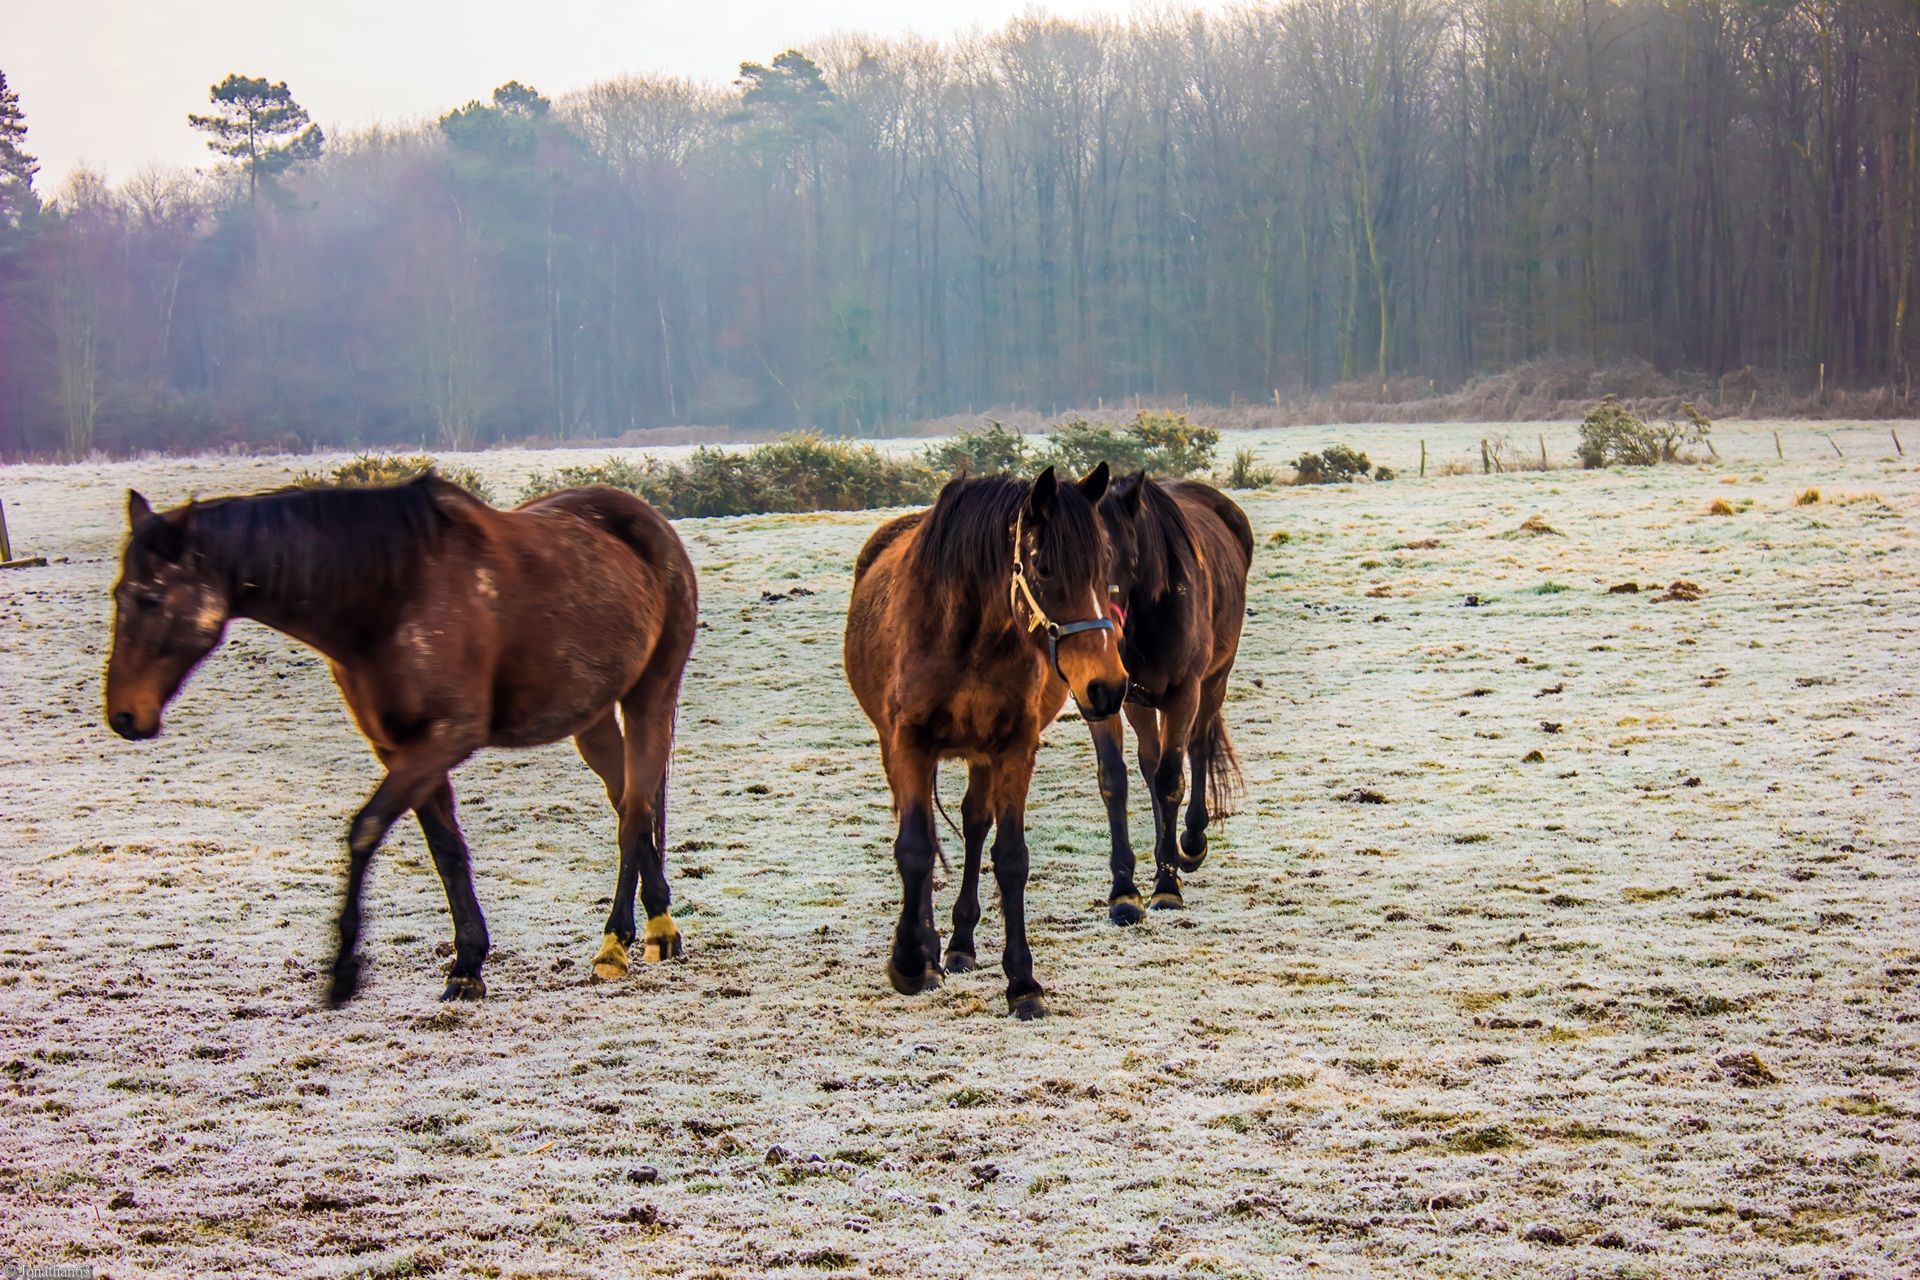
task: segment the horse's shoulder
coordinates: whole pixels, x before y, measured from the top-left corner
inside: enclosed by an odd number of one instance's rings
[[[918,528],[927,515],[925,509],[898,516],[882,524],[869,537],[858,555],[855,568],[855,583],[859,582],[875,562],[907,534]]]

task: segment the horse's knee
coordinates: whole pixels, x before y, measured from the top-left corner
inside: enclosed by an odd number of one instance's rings
[[[376,814],[364,809],[352,821],[349,828],[348,841],[350,854],[357,859],[363,860],[371,857],[384,833],[384,825]]]
[[[896,863],[903,878],[916,881],[931,874],[934,861],[934,852],[931,840],[919,830],[908,830],[903,828],[894,845]]]
[[[1023,891],[1029,871],[1029,852],[1024,840],[995,849],[993,871],[1003,896],[1013,891]]]

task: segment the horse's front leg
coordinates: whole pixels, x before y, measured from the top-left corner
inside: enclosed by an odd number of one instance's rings
[[[889,981],[896,991],[909,996],[936,989],[941,985],[940,940],[933,918],[932,885],[935,845],[932,824],[932,779],[937,760],[905,734],[897,734],[887,757],[890,784],[900,821],[894,851],[903,889],[902,906],[887,966]]]
[[[349,865],[344,897],[338,921],[338,942],[327,995],[328,1007],[339,1008],[356,994],[362,966],[356,950],[362,929],[362,898],[365,880],[372,857],[394,822],[407,811],[424,807],[452,770],[473,748],[439,725],[416,744],[380,752],[389,772],[348,827]]]
[[[951,973],[964,973],[976,969],[975,930],[981,916],[978,890],[984,841],[992,826],[990,799],[991,773],[986,765],[970,765],[968,789],[962,803],[962,826],[964,857],[962,880],[953,910],[953,926],[946,957],[946,970]]]
[[[486,993],[481,969],[490,947],[487,929],[472,883],[468,849],[455,817],[455,797],[449,780],[444,775],[430,797],[415,810],[445,891],[455,928],[455,957],[441,1001],[482,999]]]
[[[1155,815],[1155,887],[1149,902],[1153,909],[1179,909],[1184,906],[1181,885],[1177,872],[1177,830],[1178,808],[1184,789],[1186,747],[1194,727],[1199,691],[1190,684],[1170,690],[1160,709],[1160,737],[1158,758],[1147,779]]]
[[[1033,976],[1032,956],[1026,932],[1024,897],[1029,869],[1029,851],[1024,832],[1024,808],[1034,763],[1031,749],[1022,757],[1004,758],[995,771],[995,797],[1000,802],[994,846],[994,872],[1000,893],[1006,936],[1002,966],[1008,980],[1007,997],[1011,1015],[1023,1020],[1045,1017],[1050,1013],[1043,988]]]
[[[1134,876],[1136,863],[1127,822],[1127,770],[1124,758],[1124,734],[1120,717],[1116,716],[1090,726],[1097,761],[1099,785],[1108,818],[1110,833],[1110,864],[1112,882],[1109,899],[1109,918],[1114,924],[1123,926],[1137,923],[1144,918],[1144,907]]]

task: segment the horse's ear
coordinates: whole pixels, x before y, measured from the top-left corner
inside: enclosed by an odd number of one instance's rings
[[[141,522],[153,514],[152,507],[146,498],[136,490],[129,489],[127,497],[127,511],[130,530],[137,527]]]
[[[1050,513],[1057,499],[1058,482],[1054,466],[1048,465],[1033,482],[1028,500],[1028,509],[1037,516],[1043,517]]]
[[[1118,493],[1123,510],[1129,518],[1137,518],[1143,507],[1144,491],[1147,478],[1144,470],[1139,470],[1122,481]]]
[[[160,559],[169,563],[180,563],[186,552],[186,515],[162,515],[148,527],[149,531],[142,535],[142,541],[147,550]]]
[[[1078,482],[1078,487],[1089,503],[1097,504],[1108,488],[1110,477],[1110,471],[1108,462],[1102,459],[1088,475]]]

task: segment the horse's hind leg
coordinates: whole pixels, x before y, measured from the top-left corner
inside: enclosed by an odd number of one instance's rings
[[[1132,925],[1144,919],[1144,906],[1134,879],[1135,859],[1127,823],[1127,773],[1124,761],[1124,734],[1119,716],[1090,726],[1097,759],[1099,784],[1110,826],[1110,864],[1112,883],[1109,899],[1109,918],[1116,925]]]
[[[449,779],[444,778],[430,798],[415,809],[444,888],[455,927],[455,959],[441,1000],[478,1000],[486,994],[481,968],[490,947],[485,922],[472,885],[468,849],[455,817],[455,798]]]
[[[990,788],[992,775],[985,765],[974,764],[969,769],[969,786],[962,803],[962,830],[965,849],[962,881],[953,911],[953,929],[946,956],[946,970],[953,973],[969,972],[976,967],[974,932],[982,914],[978,894],[983,845],[992,825]]]
[[[603,782],[610,801],[617,809],[624,791],[625,764],[624,743],[615,710],[610,706],[604,716],[575,737],[576,746],[583,759]]]
[[[600,955],[595,960],[595,974],[601,977],[618,977],[629,963],[625,950],[636,938],[633,904],[636,877],[646,920],[642,958],[649,963],[678,958],[684,953],[682,939],[670,913],[671,892],[664,872],[665,784],[681,667],[673,664],[671,671],[656,663],[621,702],[624,736],[625,775],[619,810],[620,871]]]
[[[624,976],[630,968],[628,949],[635,935],[631,908],[638,878],[638,860],[627,858],[624,842],[610,920],[592,967],[593,977],[608,981]],[[614,709],[610,706],[604,716],[574,738],[581,756],[602,781],[612,804],[618,814],[625,791],[626,747]],[[615,925],[624,920],[625,933],[616,932]]]
[[[1190,685],[1170,691],[1160,713],[1159,756],[1149,776],[1150,801],[1155,811],[1155,849],[1156,879],[1149,905],[1156,909],[1178,909],[1185,906],[1177,870],[1178,860],[1175,830],[1183,788],[1187,746],[1193,729],[1199,691]]]
[[[940,942],[933,916],[931,883],[935,848],[932,824],[932,779],[936,763],[933,757],[900,734],[886,755],[889,779],[899,823],[894,849],[903,889],[902,907],[888,960],[889,983],[901,994],[912,995],[938,988],[941,983]]]
[[[1186,812],[1184,829],[1175,855],[1181,868],[1190,871],[1198,869],[1206,858],[1208,845],[1206,831],[1209,821],[1208,781],[1214,753],[1220,749],[1221,715],[1227,680],[1223,675],[1207,682],[1202,691],[1194,732],[1188,747],[1191,781],[1191,792]]]

